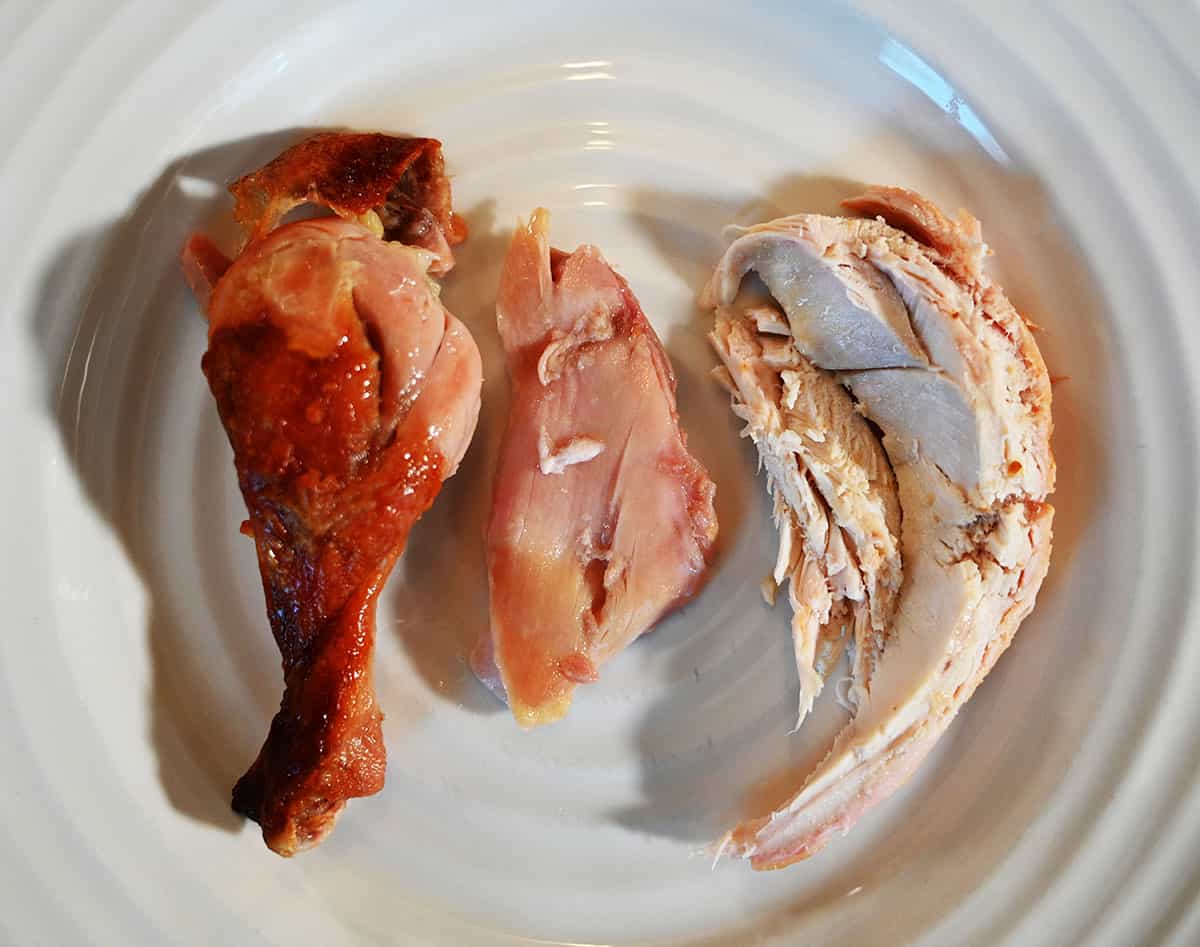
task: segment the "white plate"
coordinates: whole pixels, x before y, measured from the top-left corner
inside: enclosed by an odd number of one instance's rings
[[[555,942],[730,944],[1200,943],[1200,792],[1197,788],[1200,642],[1195,611],[1200,163],[1195,5],[1143,2],[1098,14],[1084,1],[1044,11],[1003,4],[878,4],[854,12],[821,3],[664,4],[611,2],[339,5],[308,1],[171,5],[9,2],[0,11],[4,207],[0,475],[6,510],[0,566],[0,742],[5,798],[0,826],[0,941],[17,944],[511,944]],[[769,613],[757,595],[774,543],[752,458],[705,373],[710,362],[693,296],[718,252],[720,226],[785,211],[830,209],[858,180],[905,184],[980,216],[1009,294],[1036,323],[1053,374],[1060,480],[1054,566],[1034,616],[912,785],[815,860],[769,875],[694,855],[728,818],[778,797],[793,770],[818,756],[839,715],[829,704],[795,736],[786,606]],[[418,530],[382,602],[377,670],[390,756],[387,789],[350,807],[326,845],[292,861],[279,860],[227,808],[229,786],[255,753],[279,694],[278,670],[227,447],[198,366],[205,332],[173,261],[188,230],[229,226],[222,186],[312,126],[378,127],[442,138],[472,235],[444,295],[485,351],[486,411],[467,461]],[[551,207],[557,243],[596,242],[629,279],[676,361],[683,422],[718,480],[724,554],[705,594],[612,664],[561,725],[523,734],[468,674],[460,655],[485,620],[479,535],[507,392],[490,307],[508,227],[538,203]]]

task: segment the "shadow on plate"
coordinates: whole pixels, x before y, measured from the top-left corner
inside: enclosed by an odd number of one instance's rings
[[[153,534],[157,524],[146,517],[147,498],[138,492],[143,483],[136,463],[144,422],[144,387],[163,337],[155,317],[170,310],[166,303],[178,274],[140,271],[141,250],[163,239],[182,246],[181,234],[192,225],[202,227],[227,245],[232,243],[232,221],[221,200],[191,192],[183,182],[210,182],[209,191],[221,191],[237,167],[248,167],[302,136],[303,130],[293,129],[242,140],[193,153],[170,164],[131,206],[125,218],[78,237],[62,250],[43,274],[34,333],[47,361],[47,403],[84,492],[120,539],[127,557],[138,573],[147,596],[146,643],[151,660],[150,739],[158,759],[159,780],[171,805],[187,816],[233,832],[242,822],[229,807],[227,791],[255,751],[237,753],[238,741],[220,758],[197,752],[210,744],[209,731],[221,722],[221,708],[212,705],[199,668],[185,674],[188,635],[204,634],[204,629],[186,628],[164,564],[154,551]],[[133,369],[127,379],[96,378],[88,372],[113,343],[117,321],[133,320],[134,350],[127,355]],[[87,269],[83,298],[73,300],[65,273]],[[95,387],[119,385],[119,396],[98,405]],[[148,302],[139,312],[128,304],[139,282]],[[262,628],[246,629],[246,634],[261,634]],[[196,380],[202,383],[196,352]]]
[[[495,230],[495,201],[488,198],[463,213],[469,232],[468,240],[456,249],[456,267],[443,282],[442,301],[468,327],[482,354],[485,376],[479,421],[470,446],[456,474],[446,481],[436,501],[414,528],[400,565],[404,580],[393,584],[388,594],[395,610],[395,629],[413,666],[432,692],[470,712],[485,714],[501,712],[506,708],[477,681],[466,660],[479,635],[488,629],[488,589],[484,540],[491,499],[492,472],[507,413],[507,380],[503,373],[504,358],[495,324],[495,292],[510,233]]]
[[[257,752],[279,697],[278,664],[259,666],[266,647],[277,661],[259,598],[252,613],[232,590],[236,581],[225,537],[214,535],[214,524],[228,484],[198,480],[191,523],[198,571],[186,592],[203,596],[213,626],[199,627],[163,551],[166,514],[152,479],[140,467],[148,424],[156,409],[148,394],[178,318],[180,294],[187,292],[174,261],[187,233],[200,228],[227,249],[237,240],[225,184],[318,129],[293,128],[238,140],[191,153],[171,163],[117,221],[74,238],[42,273],[32,332],[46,362],[46,403],[85,495],[116,535],[146,594],[146,643],[151,665],[149,741],[157,757],[159,781],[171,806],[188,817],[233,832],[243,823],[229,808],[229,789]],[[431,579],[442,563],[431,554],[443,529],[459,530],[470,517],[462,482],[476,477],[477,452],[468,456],[445,501],[435,506],[429,527],[415,529],[411,562],[426,602],[462,604],[464,625],[479,584],[477,568],[455,573],[452,587]],[[252,722],[222,701],[195,641],[218,628],[230,664],[258,705]],[[206,412],[198,422],[196,468],[220,455],[225,479],[233,477],[229,451],[200,371],[201,343],[195,352],[194,371],[169,383],[198,387]],[[441,677],[450,652],[413,622],[400,636],[427,680]],[[491,232],[491,208],[485,204],[466,215],[478,236]]]

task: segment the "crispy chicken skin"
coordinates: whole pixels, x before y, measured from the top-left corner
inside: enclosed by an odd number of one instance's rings
[[[372,678],[375,601],[416,520],[434,500],[444,479],[454,472],[473,434],[479,407],[482,365],[469,332],[441,304],[428,272],[451,265],[444,225],[452,220],[437,142],[372,135],[321,136],[308,140],[232,186],[250,241],[230,264],[203,235],[191,238],[183,253],[183,267],[209,319],[209,346],[201,362],[231,444],[248,518],[242,529],[255,540],[271,628],[281,654],[285,691],[261,752],[233,790],[233,808],[260,823],[267,846],[286,856],[318,843],[328,834],[348,799],[381,790],[386,760]],[[386,241],[358,220],[379,213],[415,166],[425,168],[403,192],[414,199],[433,193],[433,208],[416,204],[400,235],[421,231],[422,248]],[[285,211],[302,199],[324,203],[345,216],[302,221],[271,229]]]
[[[440,142],[426,138],[401,138],[375,133],[320,133],[302,141],[260,169],[237,180],[229,188],[235,199],[235,217],[250,241],[267,235],[290,210],[303,203],[323,205],[344,218],[359,220],[388,240],[428,249],[437,257],[430,265],[430,273],[443,274],[454,265],[450,248],[466,239],[466,223],[453,212],[450,183],[445,174]]]

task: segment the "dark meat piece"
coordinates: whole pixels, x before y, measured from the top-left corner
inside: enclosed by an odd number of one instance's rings
[[[378,216],[385,239],[431,250],[437,257],[430,267],[432,274],[443,274],[454,266],[450,248],[466,239],[466,223],[452,211],[450,183],[445,174],[440,141],[424,138],[398,138],[376,133],[323,133],[311,137],[286,151],[264,167],[239,179],[230,188],[236,200],[235,216],[250,241],[267,235],[290,210],[303,203],[319,203],[343,217],[364,221],[372,211]]]
[[[233,790],[233,808],[260,823],[267,846],[286,856],[321,841],[349,798],[376,793],[382,787],[386,760],[371,670],[376,599],[415,521],[433,501],[444,479],[454,472],[473,434],[479,406],[481,369],[478,351],[466,328],[443,308],[428,274],[432,257],[424,251],[385,241],[349,219],[327,218],[289,224],[251,242],[230,265],[204,236],[192,237],[184,251],[184,271],[207,309],[210,345],[202,363],[230,441],[249,518],[243,528],[255,541],[272,630],[281,653],[286,690],[259,757]],[[315,166],[312,193],[351,208],[336,162],[351,146],[321,135],[234,186],[235,193],[252,179],[268,215],[292,198],[298,156],[325,156],[330,163]],[[384,156],[404,153],[396,139],[355,135],[387,143]],[[283,174],[280,197],[270,191],[270,168]],[[382,156],[378,165],[352,163],[344,173],[391,165]]]
[[[548,246],[549,213],[541,209],[515,232],[501,277],[496,316],[512,379],[512,405],[496,472],[488,540],[491,622],[471,660],[478,677],[506,698],[518,723],[528,727],[557,720],[567,713],[576,685],[596,681],[602,666],[672,609],[698,592],[705,579],[718,528],[713,504],[715,488],[704,467],[690,454],[676,412],[674,376],[668,356],[628,285],[592,246],[582,246],[569,256]]]

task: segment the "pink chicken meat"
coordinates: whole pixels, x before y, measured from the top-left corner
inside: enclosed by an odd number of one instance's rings
[[[539,210],[514,235],[501,278],[496,316],[512,379],[512,407],[496,473],[492,514],[487,538],[491,626],[471,657],[477,675],[505,698],[519,724],[528,727],[557,720],[568,711],[576,685],[596,681],[600,667],[672,609],[696,593],[704,579],[717,533],[713,481],[689,451],[676,414],[675,381],[668,357],[630,289],[593,246],[584,246],[569,255],[549,247],[547,211]]]

